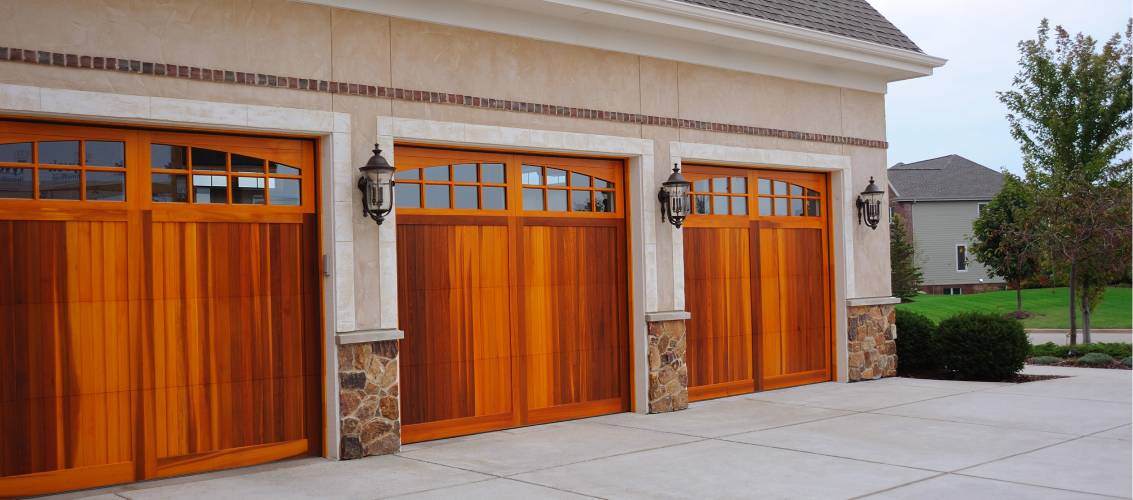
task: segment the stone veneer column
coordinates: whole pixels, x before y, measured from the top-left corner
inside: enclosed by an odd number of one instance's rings
[[[647,320],[648,338],[648,413],[657,413],[681,410],[688,407],[688,377],[686,361],[686,320],[689,316],[687,312],[679,311],[668,313],[655,313]]]
[[[848,380],[852,382],[895,376],[897,370],[895,311],[893,304],[851,306],[847,307],[848,324]]]
[[[365,456],[394,453],[400,449],[399,364],[397,339],[341,345],[337,346],[339,388],[339,411],[341,422],[340,459],[353,459]]]

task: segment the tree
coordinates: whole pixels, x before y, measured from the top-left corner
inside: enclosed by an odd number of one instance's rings
[[[899,214],[894,214],[890,220],[890,250],[892,294],[904,300],[910,300],[916,296],[923,281],[923,275],[914,260],[914,246],[909,237]]]
[[[1091,268],[1103,260],[1114,265],[1118,256],[1093,261],[1088,253],[1105,246],[1094,239],[1116,228],[1083,228],[1092,222],[1112,223],[1113,217],[1095,218],[1088,207],[1097,207],[1091,200],[1107,197],[1098,190],[1112,188],[1129,190],[1130,163],[1126,155],[1130,146],[1131,67],[1133,20],[1128,21],[1124,39],[1116,33],[1099,50],[1094,38],[1080,34],[1072,36],[1060,26],[1055,28],[1053,38],[1046,19],[1040,23],[1035,40],[1020,41],[1020,69],[1013,81],[1013,89],[997,94],[1009,111],[1007,117],[1012,133],[1022,151],[1027,183],[1035,194],[1034,230],[1045,242],[1054,261],[1066,269],[1070,291],[1070,341],[1076,343],[1076,299],[1100,293],[1104,285],[1088,285],[1107,273]],[[1128,240],[1129,220],[1124,220],[1120,229]],[[1091,289],[1086,295],[1079,286]],[[1088,279],[1080,274],[1090,272]]]
[[[1015,317],[1021,320],[1024,316],[1021,291],[1025,282],[1036,276],[1040,269],[1040,242],[1034,229],[1034,218],[1030,216],[1034,208],[1033,195],[1026,185],[1015,175],[1006,172],[1003,188],[988,204],[983,212],[973,223],[973,243],[971,249],[977,260],[989,268],[992,272],[1001,277],[1016,291],[1016,305]]]

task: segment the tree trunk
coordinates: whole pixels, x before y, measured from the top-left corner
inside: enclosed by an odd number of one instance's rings
[[[1083,293],[1082,302],[1083,333],[1083,343],[1088,344],[1092,342],[1091,335],[1091,313],[1088,293]]]
[[[1076,281],[1077,277],[1076,272],[1076,263],[1072,263],[1070,267],[1069,278],[1069,345],[1076,345],[1077,341],[1076,320]]]
[[[1015,287],[1016,293],[1017,304],[1015,316],[1018,319],[1022,319],[1023,315],[1022,300],[1021,289],[1022,283],[1017,283]]]

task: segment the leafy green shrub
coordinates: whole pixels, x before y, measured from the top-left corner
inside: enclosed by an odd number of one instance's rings
[[[961,379],[984,380],[1002,380],[1010,377],[1022,369],[1031,347],[1021,322],[994,314],[962,313],[942,321],[938,328],[937,341],[944,367]]]
[[[1088,366],[1104,366],[1112,364],[1115,360],[1113,357],[1107,354],[1098,352],[1092,352],[1084,355],[1077,360],[1077,364]]]
[[[1123,358],[1133,356],[1133,345],[1126,343],[1102,343],[1080,344],[1072,346],[1063,346],[1055,345],[1052,341],[1031,347],[1031,356],[1054,356],[1062,358],[1072,357],[1092,353],[1103,353],[1115,358]]]
[[[1029,359],[1030,363],[1038,365],[1054,365],[1060,363],[1062,360],[1062,358],[1051,356],[1037,356]]]
[[[1126,357],[1121,360],[1122,364],[1127,367],[1133,367],[1133,357]]]
[[[925,316],[914,312],[898,309],[895,316],[895,321],[897,332],[896,342],[898,369],[903,373],[918,370],[931,370],[940,368],[940,361],[935,336],[937,326]]]

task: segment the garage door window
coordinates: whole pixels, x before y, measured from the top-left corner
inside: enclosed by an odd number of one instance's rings
[[[51,140],[47,141],[29,141],[0,144],[0,198],[21,199],[87,201],[125,201],[125,147],[123,142],[113,141]]]
[[[615,211],[615,185],[612,181],[570,170],[548,166],[526,164],[522,165],[523,209],[527,211],[572,212],[592,212],[611,213]]]
[[[459,209],[503,210],[507,209],[506,178],[504,165],[500,163],[455,163],[398,171],[395,177],[397,182],[395,198],[398,208]]]
[[[704,215],[748,215],[748,198],[747,179],[742,176],[717,176],[693,181],[692,193],[694,204],[694,213]]]
[[[821,196],[819,192],[804,186],[773,179],[758,178],[758,203],[760,216],[801,216],[814,217],[821,216]]]
[[[150,146],[151,168],[151,189],[153,201],[162,203],[191,202],[197,204],[220,204],[297,206],[302,205],[300,168],[268,159],[209,148],[155,143]]]

